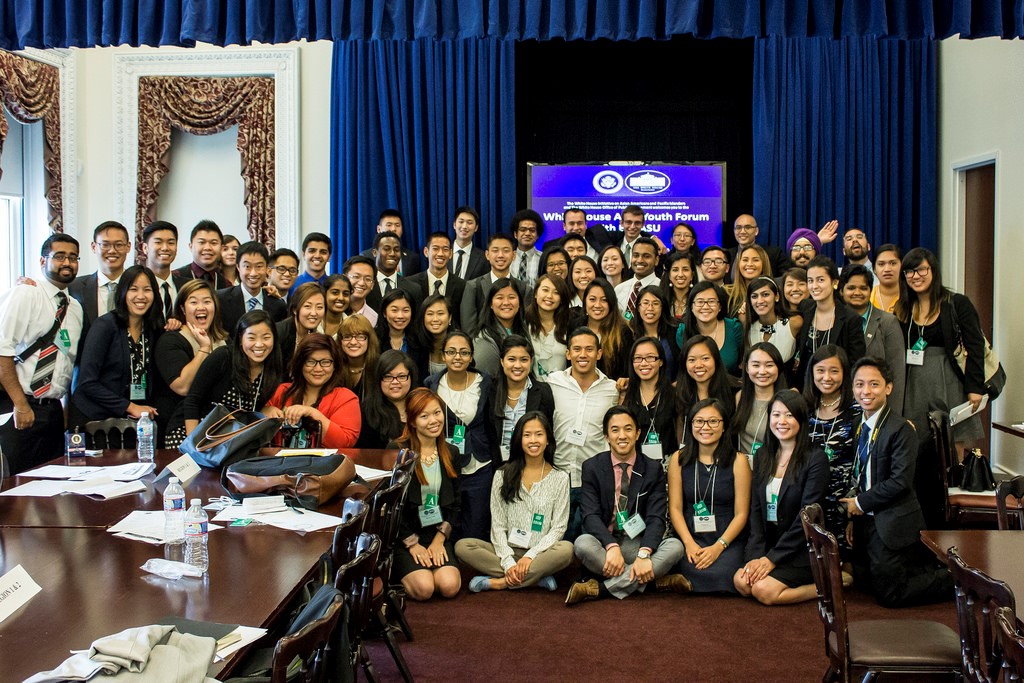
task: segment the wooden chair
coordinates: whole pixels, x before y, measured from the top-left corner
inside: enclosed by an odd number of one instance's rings
[[[841,568],[836,538],[824,529],[824,516],[820,506],[816,504],[805,507],[801,512],[801,519],[808,545],[812,569],[818,593],[819,615],[824,626],[825,648],[830,664],[822,680],[849,683],[853,670],[864,670],[863,680],[874,680],[880,673],[945,673],[960,675],[961,654],[957,636],[950,628],[936,622],[917,620],[867,620],[848,622],[842,584]]]
[[[131,449],[136,448],[136,433],[137,421],[126,418],[109,418],[104,420],[87,422],[84,426],[87,447],[93,449]]]
[[[950,493],[949,488],[958,488],[959,482],[949,482],[949,469],[952,464],[958,462],[947,411],[941,410],[933,410],[928,412],[928,424],[933,446],[939,458],[939,467],[944,498],[945,517],[946,523],[957,529],[963,521],[970,520],[986,523],[995,522],[992,518],[998,514],[994,496],[958,492]]]
[[[271,683],[282,683],[300,681],[307,683],[323,683],[328,680],[325,652],[330,642],[339,618],[344,601],[344,597],[340,591],[333,591],[334,595],[322,616],[313,620],[293,634],[283,636],[278,642],[274,650],[271,672]],[[293,665],[297,659],[299,663],[298,673]]]
[[[1018,476],[998,482],[996,490],[996,502],[998,513],[998,529],[1003,530],[1024,530],[1024,490],[1024,476]],[[1008,504],[1010,499],[1014,500],[1011,508]]]
[[[413,469],[419,457],[417,453],[410,449],[402,449],[399,453],[392,471],[392,476],[390,482],[392,484],[396,483],[396,478],[399,472],[403,472],[407,476],[413,476]]]
[[[1012,591],[1006,583],[992,578],[978,569],[965,564],[954,545],[947,552],[948,565],[954,579],[962,658],[962,671],[966,680],[986,683],[999,680],[1002,658],[1001,649],[996,639],[994,617],[995,611],[1001,607],[1007,607],[1015,611],[1015,599]]]
[[[369,513],[370,507],[365,501],[354,499],[347,499],[343,507],[342,517],[343,521],[335,530],[331,548],[332,576],[336,569],[354,557],[355,542],[359,535],[364,529],[365,521]]]
[[[350,609],[347,630],[350,641],[350,655],[347,662],[338,661],[337,666],[345,665],[351,668],[351,677],[338,670],[332,680],[355,680],[357,670],[361,666],[367,680],[376,682],[377,678],[368,653],[363,642],[363,635],[373,619],[373,584],[374,572],[377,565],[381,546],[379,538],[373,534],[361,533],[356,540],[356,554],[354,558],[339,567],[335,576],[334,586],[345,594],[349,602]]]
[[[997,609],[995,615],[997,627],[997,640],[1003,653],[1002,674],[1002,681],[1020,681],[1024,675],[1024,636],[1018,631],[1018,622],[1014,610],[1007,607]]]

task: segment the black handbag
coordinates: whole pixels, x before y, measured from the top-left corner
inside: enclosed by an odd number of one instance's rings
[[[983,455],[980,449],[975,448],[965,454],[963,465],[963,477],[961,485],[962,490],[975,492],[990,491],[994,490],[995,486],[994,478],[990,462],[987,456]]]
[[[237,500],[255,496],[280,494],[294,500],[298,505],[307,509],[314,510],[331,500],[343,491],[355,479],[356,471],[353,461],[343,455],[313,456],[297,455],[258,457],[235,463],[221,471],[221,482],[228,494]]]
[[[178,447],[181,452],[189,455],[202,467],[219,469],[257,455],[260,449],[268,445],[281,426],[282,420],[275,418],[268,418],[257,412],[230,409],[222,404],[216,404],[211,411]]]

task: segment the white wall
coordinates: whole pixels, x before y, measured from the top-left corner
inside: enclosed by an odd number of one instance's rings
[[[1024,261],[1024,242],[1021,231],[1021,218],[1024,214],[1024,129],[1021,114],[1024,103],[1024,45],[1019,41],[1005,41],[993,38],[980,40],[945,39],[939,46],[939,129],[940,133],[939,178],[939,198],[940,240],[944,273],[955,273],[963,267],[957,249],[970,249],[970,238],[960,241],[956,233],[957,168],[987,158],[996,158],[994,298],[994,344],[1008,375],[1007,388],[993,406],[993,420],[1003,422],[1024,422],[1024,357],[1015,353],[1024,337],[1024,319],[1021,315],[1018,294],[1023,283],[1020,266]],[[993,430],[993,457],[996,464],[1011,472],[1024,474],[1024,440]]]
[[[95,260],[88,249],[92,228],[115,215],[113,187],[113,118],[123,105],[112,101],[113,53],[118,52],[153,52],[152,48],[119,48],[75,49],[77,74],[78,180],[78,237],[83,244],[84,256],[80,271],[84,273],[95,271]],[[299,189],[300,224],[302,234],[326,229],[329,224],[330,87],[332,44],[326,40],[314,43],[299,42],[300,98],[299,164],[300,168]],[[174,168],[196,169],[208,165],[202,157],[208,151],[224,147],[223,141],[210,138],[193,138],[172,152],[172,186],[168,189],[162,182],[159,209],[174,206],[169,212],[181,232],[178,263],[188,263],[187,247],[188,233],[199,217],[225,216],[224,230],[238,234],[237,208],[239,179],[237,170],[225,174],[223,193],[219,182],[211,183],[205,172],[198,175],[185,171],[179,178]],[[202,206],[185,208],[189,198],[201,184]],[[232,140],[227,146],[237,159]],[[166,52],[180,48],[159,48]],[[299,245],[281,245],[298,249]]]

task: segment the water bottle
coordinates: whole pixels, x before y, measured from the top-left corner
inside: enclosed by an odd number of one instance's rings
[[[208,516],[201,506],[201,499],[192,499],[185,518],[185,562],[205,572],[208,568]]]
[[[177,545],[183,543],[184,537],[185,502],[185,492],[177,477],[171,477],[168,485],[165,490],[163,500],[165,526],[164,531],[165,542],[170,545]]]
[[[140,462],[149,463],[153,462],[154,457],[155,426],[149,415],[149,411],[144,411],[137,424],[137,445],[138,459]]]

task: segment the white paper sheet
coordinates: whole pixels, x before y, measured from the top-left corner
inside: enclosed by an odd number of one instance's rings
[[[323,448],[325,449],[283,449],[276,453],[277,456],[285,457],[288,456],[325,456],[337,454],[337,449]]]
[[[19,476],[29,478],[52,479],[59,479],[63,480],[80,478],[101,470],[104,468],[96,467],[81,467],[61,465],[46,465],[35,469],[24,472]]]
[[[267,633],[267,629],[255,627],[239,626],[231,633],[237,633],[241,635],[241,639],[217,651],[215,655],[215,661],[218,662],[223,660],[242,648],[254,642]]]
[[[235,505],[221,511],[214,517],[214,521],[229,523],[237,519],[250,518],[258,522],[279,528],[301,532],[314,531],[333,527],[343,523],[341,518],[310,510],[297,510],[291,507],[286,511],[272,513],[252,514],[246,514],[241,505]]]
[[[34,480],[2,492],[0,492],[0,496],[10,496],[51,497],[65,493],[65,486],[66,482],[59,480]]]
[[[357,475],[366,481],[371,481],[381,479],[389,476],[393,473],[388,470],[381,470],[357,464],[355,466]]]
[[[131,540],[136,540],[156,545],[164,543],[164,514],[162,510],[154,511],[141,511],[137,510],[130,513],[116,524],[108,528],[107,531],[117,536]],[[212,523],[207,526],[210,532],[224,527]]]

